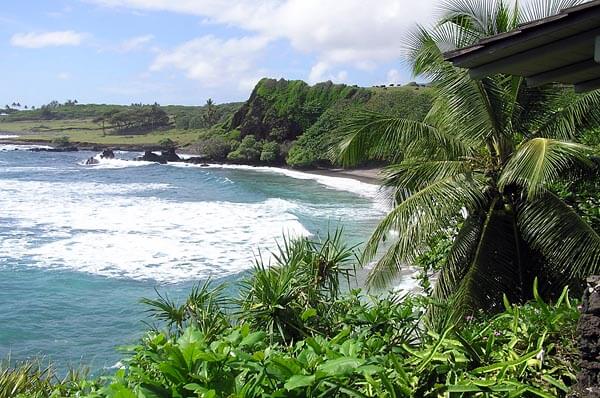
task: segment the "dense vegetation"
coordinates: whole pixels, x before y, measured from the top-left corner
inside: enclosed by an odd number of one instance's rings
[[[357,256],[353,248],[344,245],[338,232],[321,241],[284,240],[270,263],[258,256],[252,276],[241,282],[239,298],[234,300],[223,297],[222,288],[205,283],[194,288],[185,302],[179,304],[164,296],[144,300],[153,319],[159,323],[130,352],[124,367],[113,376],[90,380],[75,372],[60,380],[52,376],[52,372],[31,364],[4,368],[0,373],[0,397],[58,397],[75,396],[128,398],[157,397],[413,397],[465,396],[566,397],[574,383],[577,357],[573,335],[579,312],[566,291],[551,305],[543,302],[537,293],[533,302],[520,306],[504,302],[504,311],[494,316],[477,313],[454,324],[442,315],[433,322],[427,308],[437,304],[427,297],[390,294],[379,297],[363,295],[358,289],[343,293],[345,285],[353,282]]]

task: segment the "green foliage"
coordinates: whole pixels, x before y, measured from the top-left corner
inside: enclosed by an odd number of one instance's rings
[[[63,397],[73,397],[94,396],[95,392],[99,390],[103,383],[103,379],[98,379],[93,381],[87,380],[87,372],[79,372],[71,370],[62,378],[58,377],[55,370],[50,366],[44,366],[38,361],[30,361],[12,364],[8,361],[4,361],[0,363],[0,398],[32,398]]]
[[[318,331],[323,331],[330,327],[328,322],[320,322],[313,318],[317,314],[325,315],[328,311],[328,303],[333,303],[337,298],[341,290],[341,278],[345,278],[349,286],[350,278],[354,273],[356,256],[353,248],[344,245],[340,230],[330,234],[322,241],[313,241],[306,239],[291,240],[284,238],[273,257],[273,264],[266,264],[260,255],[257,259],[252,277],[241,282],[241,298],[238,302],[239,308],[239,319],[255,328],[268,331],[270,337],[288,343]]]
[[[299,167],[309,167],[317,165],[329,166],[335,163],[337,152],[337,145],[345,134],[344,127],[353,116],[365,110],[375,111],[385,114],[393,115],[415,120],[422,120],[431,107],[432,95],[432,90],[428,89],[417,91],[408,87],[398,87],[388,90],[368,90],[371,94],[347,100],[340,100],[327,109],[311,127],[303,134],[299,138],[291,149],[287,161],[290,166]],[[387,154],[378,157],[383,160],[389,160],[393,157]]]
[[[226,159],[228,154],[232,150],[231,141],[220,135],[213,135],[208,138],[202,139],[196,144],[197,150],[200,154],[205,156],[209,159],[217,161],[222,161]]]
[[[458,325],[450,325],[436,332],[420,326],[423,310],[418,300],[405,297],[402,301],[392,297],[367,300],[357,291],[334,304],[336,326],[330,334],[308,336],[285,346],[269,342],[269,331],[247,323],[227,328],[219,335],[210,337],[190,326],[179,336],[169,336],[162,333],[150,333],[134,350],[126,371],[118,374],[104,392],[119,391],[133,396],[230,397],[412,397],[466,396],[566,397],[575,381],[576,361],[573,332],[578,316],[578,311],[565,292],[556,304],[550,305],[538,300],[523,306],[508,305],[506,311],[491,318],[467,318]],[[307,311],[306,319],[317,315],[313,312]]]
[[[192,129],[201,129],[205,127],[206,126],[204,118],[202,115],[198,115],[191,117],[191,118],[189,122],[189,128]]]
[[[293,140],[312,125],[325,110],[339,100],[358,97],[366,93],[365,89],[327,82],[321,83],[311,86],[302,81],[293,81],[269,79],[262,79],[254,89],[249,99],[232,118],[228,129],[239,129],[243,135],[254,135],[259,139],[275,140],[279,142]]]
[[[513,305],[504,297],[504,311],[491,317],[480,312],[451,323],[433,323],[425,316],[427,307],[437,306],[446,311],[452,310],[452,302],[441,303],[416,296],[401,296],[391,293],[382,297],[366,296],[359,290],[342,293],[341,278],[351,277],[356,259],[352,248],[343,244],[340,230],[319,241],[284,238],[268,264],[258,255],[253,275],[241,283],[240,298],[233,303],[223,298],[223,286],[212,287],[209,281],[195,287],[181,305],[161,294],[155,299],[144,299],[149,315],[167,328],[162,332],[160,324],[144,336],[139,344],[130,348],[125,367],[109,378],[89,381],[77,374],[58,381],[45,369],[26,364],[14,367],[3,367],[0,372],[0,397],[88,397],[92,398],[199,397],[229,398],[276,397],[393,397],[436,398],[441,396],[540,397],[568,397],[576,380],[577,364],[575,329],[579,313],[566,288],[553,304],[544,302],[537,291],[537,279],[532,288],[534,301],[524,305]],[[227,312],[228,305],[236,305],[237,311]]]
[[[122,132],[138,130],[151,130],[168,126],[170,122],[168,114],[159,106],[156,103],[155,105],[145,106],[134,106],[124,110],[111,113],[108,121],[117,131]]]
[[[276,142],[268,141],[263,143],[260,158],[261,162],[269,163],[273,163],[277,161],[279,157],[279,146]]]
[[[233,151],[228,154],[227,158],[230,160],[240,162],[249,162],[251,163],[256,162],[260,159],[262,148],[261,142],[257,141],[253,135],[248,135],[243,139],[238,147]]]
[[[187,115],[183,114],[179,115],[177,115],[175,119],[175,124],[177,129],[187,130],[190,126],[190,119]]]

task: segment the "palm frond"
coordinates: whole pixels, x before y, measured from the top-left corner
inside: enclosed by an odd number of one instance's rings
[[[457,25],[463,30],[468,31],[479,39],[513,29],[516,25],[517,17],[517,10],[514,8],[509,8],[507,2],[496,0],[446,0],[441,4],[441,9],[445,17],[440,21],[443,23],[451,23]]]
[[[588,0],[530,0],[522,7],[520,12],[521,22],[527,22],[545,18],[557,14],[562,10],[584,3]]]
[[[565,103],[559,104],[559,108],[549,108],[553,111],[545,117],[544,121],[536,130],[533,134],[538,137],[542,137],[564,139],[573,139],[583,130],[600,125],[600,91],[592,91],[588,93],[580,95],[568,95],[562,89],[562,96]]]
[[[491,205],[485,218],[481,232],[478,239],[477,247],[462,279],[456,291],[457,298],[456,303],[462,313],[480,308],[491,310],[502,302],[502,293],[507,294],[508,297],[520,297],[522,287],[522,276],[520,259],[518,254],[520,250],[518,236],[515,236],[516,228],[516,220],[511,213],[499,208],[495,200]]]
[[[519,205],[517,210],[518,220],[518,225],[523,237],[533,249],[541,253],[553,268],[555,276],[562,277],[562,281],[567,281],[571,278],[582,278],[600,272],[600,236],[580,218],[578,214],[550,191],[546,191],[533,201],[527,201]]]
[[[479,213],[468,215],[453,243],[448,257],[439,273],[437,281],[433,293],[434,298],[444,301],[448,299],[457,289],[465,275],[472,260],[479,241],[484,222],[484,218]]]
[[[503,191],[509,184],[515,184],[525,187],[529,198],[534,198],[544,191],[547,184],[557,180],[561,174],[574,167],[583,169],[595,166],[590,157],[595,151],[594,149],[580,144],[544,138],[535,138],[523,143],[510,159],[506,165],[499,179],[499,186]]]
[[[472,164],[466,160],[442,160],[420,159],[408,159],[396,164],[390,165],[383,169],[382,173],[384,176],[384,185],[386,186],[413,191],[419,190],[432,183],[446,178],[463,174],[473,172]]]
[[[380,157],[387,154],[392,150],[401,151],[403,147],[418,142],[426,146],[438,147],[454,153],[460,154],[469,153],[464,143],[432,125],[408,119],[397,118],[374,112],[366,111],[360,113],[349,121],[345,128],[348,132],[347,137],[341,145],[340,159],[345,166],[355,165],[369,153]]]
[[[394,241],[383,256],[376,262],[368,277],[368,284],[377,287],[384,286],[395,277],[403,266],[408,263],[412,263],[421,252],[427,239],[433,232],[448,226],[453,218],[460,215],[462,209],[478,209],[485,200],[485,193],[486,187],[484,177],[479,174],[452,176],[437,181],[416,192],[397,205],[379,224],[367,243],[363,253],[363,263],[373,259],[377,253],[380,245],[390,233],[397,235]]]

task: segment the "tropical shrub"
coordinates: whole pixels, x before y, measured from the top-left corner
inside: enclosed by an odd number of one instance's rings
[[[253,135],[248,135],[243,138],[239,146],[233,151],[228,154],[227,158],[232,161],[249,162],[255,162],[259,160],[261,155],[262,147],[261,142],[257,141]]]
[[[231,142],[227,140],[227,139],[220,135],[214,135],[208,138],[199,140],[197,144],[197,149],[200,154],[204,155],[208,158],[212,160],[221,161],[226,159],[228,154],[231,150]]]
[[[270,141],[265,141],[262,146],[262,150],[260,156],[260,161],[267,163],[273,163],[277,161],[279,157],[279,146],[276,142]]]
[[[366,304],[360,299],[352,304],[353,311],[338,314],[341,329],[330,335],[315,335],[284,345],[269,342],[270,331],[252,327],[247,323],[226,329],[219,336],[209,337],[191,326],[178,337],[151,332],[135,350],[126,370],[120,372],[106,391],[120,391],[134,397],[150,396],[169,397],[315,397],[319,396],[392,397],[484,396],[545,397],[566,397],[575,381],[576,363],[573,330],[579,313],[565,291],[555,305],[545,304],[537,295],[537,300],[524,306],[506,304],[506,311],[491,318],[467,318],[459,324],[452,324],[437,332],[422,328],[419,318],[424,312],[417,299],[406,298],[402,301],[385,299]]]

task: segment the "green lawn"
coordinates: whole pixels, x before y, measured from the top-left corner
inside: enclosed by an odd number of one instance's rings
[[[151,145],[158,144],[161,140],[169,138],[182,146],[189,145],[197,140],[201,130],[182,130],[174,129],[155,131],[142,134],[130,134],[118,135],[108,129],[104,135],[101,126],[88,119],[73,119],[69,120],[16,121],[12,122],[0,121],[0,132],[19,135],[23,141],[51,141],[58,137],[67,136],[72,143],[115,145],[129,144],[134,145]]]

